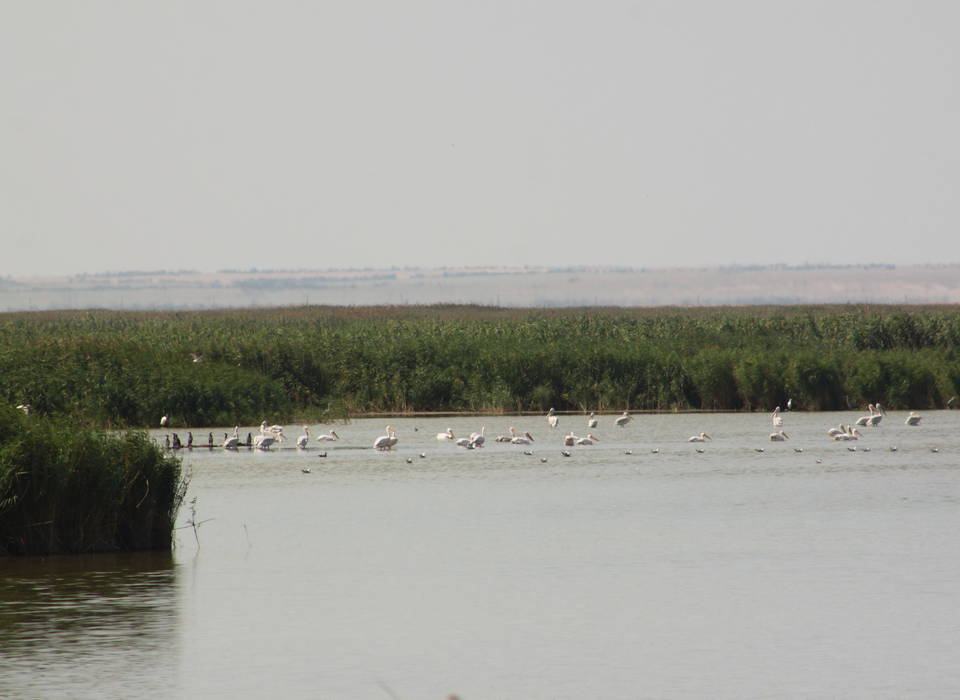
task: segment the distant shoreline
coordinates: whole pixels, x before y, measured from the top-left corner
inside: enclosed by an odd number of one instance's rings
[[[287,270],[228,270],[212,273],[189,271],[118,272],[51,277],[0,278],[0,312],[81,309],[145,310],[237,309],[310,305],[355,306],[458,304],[475,304],[502,307],[626,307],[833,304],[960,304],[960,264],[899,266],[873,265],[732,266],[711,268],[555,267],[483,267]]]

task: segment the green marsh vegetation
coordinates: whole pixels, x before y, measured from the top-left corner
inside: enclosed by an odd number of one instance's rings
[[[155,426],[161,415],[169,415],[173,425],[205,426],[300,420],[321,421],[377,412],[452,411],[507,413],[530,411],[711,410],[771,410],[791,397],[802,410],[833,410],[879,402],[892,409],[939,408],[960,391],[960,309],[953,306],[904,306],[803,306],[789,307],[512,309],[474,306],[261,308],[189,312],[76,311],[0,314],[0,399],[8,405],[29,403],[35,412],[100,427]]]
[[[69,420],[25,414],[16,409],[0,405],[0,555],[55,554],[170,549],[174,522],[187,487],[178,459],[164,454],[145,432],[132,431],[122,435],[110,435],[102,431],[79,428]]]

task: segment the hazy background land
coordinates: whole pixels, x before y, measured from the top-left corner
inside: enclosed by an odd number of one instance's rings
[[[187,309],[311,305],[477,304],[509,307],[805,304],[832,303],[939,304],[960,302],[960,265],[896,266],[892,265],[806,266],[775,266],[654,269],[598,267],[476,267],[280,270],[165,271],[91,274],[58,277],[0,278],[0,311],[100,308],[115,309]]]

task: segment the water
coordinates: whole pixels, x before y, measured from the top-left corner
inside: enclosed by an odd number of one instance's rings
[[[928,412],[919,427],[903,426],[903,414],[892,413],[855,443],[833,443],[823,431],[857,414],[786,414],[784,443],[768,442],[769,416],[734,414],[638,416],[623,430],[602,416],[596,446],[561,449],[560,436],[567,430],[587,434],[584,417],[563,416],[553,432],[542,417],[395,419],[400,443],[393,454],[368,449],[386,421],[359,420],[336,428],[343,440],[303,451],[195,450],[184,458],[194,477],[180,526],[195,516],[199,529],[180,529],[173,554],[0,560],[0,698],[446,698],[535,698],[956,697],[960,690],[955,641],[960,637],[960,442],[960,412]],[[449,426],[462,435],[487,426],[487,447],[469,452],[434,438]],[[511,424],[537,438],[529,448],[493,442]],[[685,438],[702,430],[715,438],[698,446]],[[288,447],[301,429],[290,426]]]

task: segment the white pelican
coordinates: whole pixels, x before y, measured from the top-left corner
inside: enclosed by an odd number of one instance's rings
[[[597,427],[598,423],[598,419],[596,417],[594,412],[590,412],[587,422],[588,428],[593,428]]]
[[[233,436],[228,438],[226,436],[222,447],[229,449],[236,449],[239,443],[238,426],[234,428]]]
[[[780,406],[776,406],[772,414],[772,422],[773,426],[778,427],[783,425],[783,418],[779,415],[780,411]]]
[[[310,432],[308,426],[304,426],[304,434],[298,437],[297,442],[297,447],[301,449],[306,449],[309,440]]]
[[[563,444],[566,446],[572,446],[576,444],[576,442],[579,438],[571,430],[564,438]]]
[[[772,433],[771,433],[769,437],[770,441],[782,441],[787,440],[789,436],[782,430]]]
[[[485,440],[485,425],[482,425],[480,433],[472,433],[470,436],[470,441],[474,447],[483,447]]]
[[[615,424],[620,427],[624,426],[632,420],[632,416],[626,411],[624,411],[621,416],[617,417],[615,420]]]
[[[383,451],[386,450],[391,450],[394,445],[397,444],[398,440],[395,429],[391,426],[387,424],[386,429],[386,435],[380,436],[375,440],[373,445],[375,449]]]
[[[529,432],[526,432],[521,435],[516,433],[513,427],[510,427],[509,431],[510,430],[512,437],[510,442],[513,444],[531,444],[534,440],[532,436]]]
[[[840,434],[845,434],[847,431],[847,427],[843,424],[839,424],[839,428],[831,428],[827,430],[827,435],[831,437],[835,437]]]
[[[593,434],[589,434],[585,437],[581,437],[576,440],[576,445],[592,445],[596,441],[600,441]]]
[[[871,427],[876,427],[880,422],[884,414],[882,406],[878,403],[874,405],[875,412],[868,418],[867,425]]]
[[[277,436],[270,434],[261,434],[254,437],[253,444],[254,447],[260,449],[267,450],[278,440]]]
[[[855,421],[855,425],[860,426],[866,426],[875,414],[875,408],[872,403],[868,404],[869,416],[861,416]]]
[[[552,429],[558,427],[559,417],[555,413],[555,409],[551,408],[548,412],[547,417],[547,421]]]
[[[842,441],[857,440],[862,434],[853,426],[847,426],[846,432],[838,434],[834,436],[834,440],[838,441]]]
[[[455,444],[460,447],[468,449],[474,449],[474,445],[472,441],[467,437],[463,437],[455,440]]]
[[[688,442],[704,442],[709,439],[713,439],[709,435],[704,432],[702,432],[697,435],[692,436],[688,438]]]
[[[452,427],[448,427],[446,432],[439,433],[435,436],[437,440],[456,440]]]
[[[907,417],[904,424],[913,426],[918,425],[922,417],[921,415],[915,412],[911,412]]]
[[[340,440],[338,434],[332,429],[329,434],[322,434],[316,437],[318,442],[324,442]]]

